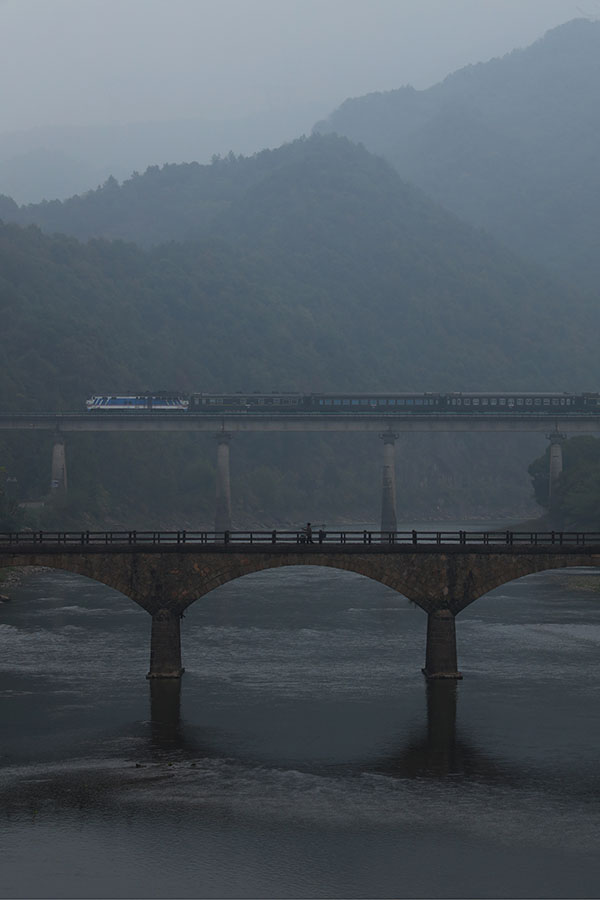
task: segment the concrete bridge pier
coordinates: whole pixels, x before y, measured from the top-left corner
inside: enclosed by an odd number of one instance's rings
[[[67,488],[67,475],[64,437],[60,434],[56,434],[54,440],[52,456],[51,475],[51,493],[56,494],[60,492],[66,492]]]
[[[550,440],[549,488],[549,497],[551,503],[552,497],[563,469],[563,460],[562,445],[568,436],[557,431],[547,435],[548,440]]]
[[[428,679],[462,679],[462,675],[457,668],[457,656],[455,618],[454,614],[448,609],[439,609],[429,613],[428,616],[425,666],[422,671]]]
[[[396,497],[395,458],[395,443],[399,435],[391,431],[378,435],[383,441],[382,489],[381,512],[381,532],[395,532],[397,528]]]
[[[166,608],[161,608],[152,615],[150,662],[150,669],[147,676],[148,679],[163,678],[179,679],[184,671],[181,662],[180,627],[180,613]]]
[[[217,442],[216,501],[215,532],[231,531],[231,497],[230,474],[230,448],[231,434],[223,431],[215,435]]]

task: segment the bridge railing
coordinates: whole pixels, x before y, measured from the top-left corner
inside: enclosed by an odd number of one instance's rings
[[[476,531],[422,531],[314,530],[310,536],[302,529],[296,530],[238,531],[217,532],[213,531],[38,531],[0,532],[0,548],[5,549],[13,547],[107,546],[120,547],[168,546],[229,545],[305,545],[307,551],[311,545],[405,545],[422,546],[472,545],[586,546],[600,544],[600,533],[584,532]]]

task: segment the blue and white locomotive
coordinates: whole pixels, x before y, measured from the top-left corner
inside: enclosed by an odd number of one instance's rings
[[[166,412],[187,411],[190,402],[186,396],[179,394],[169,394],[160,392],[155,394],[147,393],[132,395],[124,395],[104,394],[94,395],[86,401],[86,407],[88,411],[103,411],[110,412],[161,411]]]

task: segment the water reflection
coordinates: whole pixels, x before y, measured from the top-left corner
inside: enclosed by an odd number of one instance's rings
[[[150,706],[151,746],[156,751],[168,754],[174,751],[183,750],[187,743],[182,727],[181,712],[181,679],[150,679]]]
[[[506,783],[515,783],[519,774],[509,770],[497,760],[484,753],[472,742],[457,730],[457,710],[459,687],[456,681],[437,680],[426,683],[426,724],[421,734],[415,734],[394,754],[382,759],[374,767],[368,766],[370,771],[397,777],[422,778],[441,778],[447,776],[466,776]]]
[[[455,681],[440,680],[427,682],[425,694],[426,704],[424,721],[420,732],[413,732],[392,754],[384,755],[373,761],[360,763],[357,768],[362,771],[407,778],[441,778],[451,775],[471,776],[509,783],[515,782],[518,776],[484,753],[472,742],[457,732],[457,708],[459,687]],[[156,757],[219,757],[219,748],[214,745],[201,727],[188,725],[181,717],[181,681],[177,679],[159,680],[150,680],[150,755]]]

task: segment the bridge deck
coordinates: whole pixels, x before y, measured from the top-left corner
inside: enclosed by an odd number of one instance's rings
[[[323,549],[335,553],[458,553],[470,552],[479,553],[552,552],[563,553],[600,552],[600,533],[581,532],[443,531],[407,531],[403,532],[359,531],[314,531],[311,541],[303,530],[240,531],[236,532],[180,531],[132,531],[73,531],[0,533],[0,554],[78,553],[135,552],[139,553],[200,552],[271,552],[307,554]]]
[[[54,412],[50,413],[0,413],[0,430],[43,430],[57,432],[107,432],[187,431],[213,433],[221,431],[231,433],[254,432],[473,432],[522,432],[545,433],[552,431],[575,433],[600,433],[600,414],[572,413],[559,415],[528,413],[475,414],[435,413],[422,414],[348,413],[329,414],[325,413],[230,413],[218,415],[185,413],[118,413]]]

